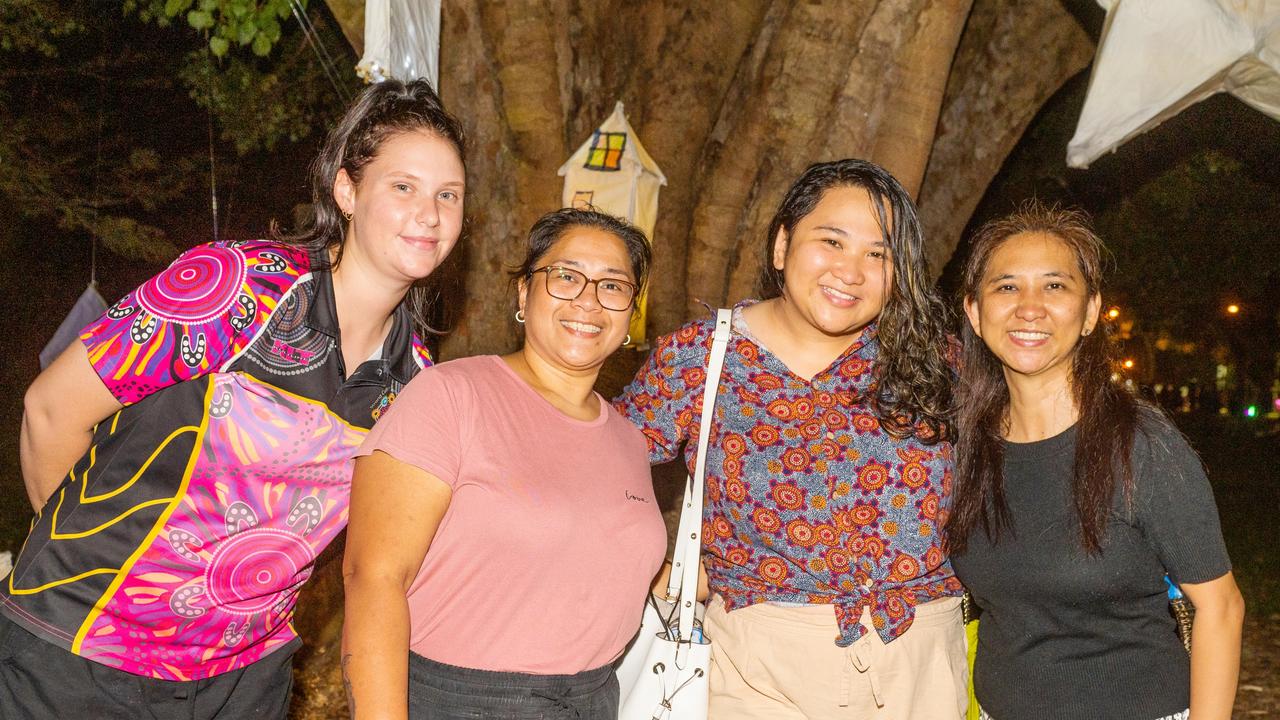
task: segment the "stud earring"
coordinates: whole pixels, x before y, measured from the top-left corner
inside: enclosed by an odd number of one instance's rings
[[[340,209],[341,214],[347,222],[351,221],[353,217],[353,213]]]

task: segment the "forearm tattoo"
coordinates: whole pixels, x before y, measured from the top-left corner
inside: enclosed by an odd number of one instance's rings
[[[356,720],[356,702],[348,672],[348,666],[352,657],[351,653],[347,653],[342,656],[341,664],[342,679],[350,714],[352,720]]]

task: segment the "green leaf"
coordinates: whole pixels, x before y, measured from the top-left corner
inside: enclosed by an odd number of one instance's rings
[[[255,38],[252,45],[252,50],[255,55],[262,57],[268,55],[272,47],[272,43],[265,33],[260,32]]]
[[[268,38],[272,44],[278,42],[281,36],[281,26],[274,18],[268,17],[262,24],[262,31]]]
[[[211,14],[207,12],[198,10],[193,10],[187,13],[187,22],[193,29],[200,30],[213,26],[213,18]]]
[[[237,33],[237,40],[240,45],[246,45],[253,41],[258,32],[258,28],[251,19],[246,19],[239,25]]]
[[[175,17],[190,5],[190,0],[166,0],[164,7],[164,14],[169,17]]]
[[[229,42],[224,38],[215,36],[210,39],[209,43],[210,49],[214,56],[219,57],[223,57],[227,52],[229,48]]]
[[[281,19],[287,18],[290,14],[291,10],[288,0],[278,0],[275,3],[275,11],[277,16]],[[307,5],[306,0],[300,0],[301,7],[305,10]]]

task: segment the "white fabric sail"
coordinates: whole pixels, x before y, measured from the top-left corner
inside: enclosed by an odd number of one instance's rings
[[[357,73],[368,82],[380,82],[390,77],[409,82],[420,77],[428,80],[439,91],[439,55],[441,0],[365,0],[364,55],[356,67]]]
[[[1147,131],[1191,105],[1217,93],[1228,92],[1267,115],[1280,121],[1280,0],[1098,0],[1108,13],[1095,58],[1089,89],[1076,132],[1068,146],[1067,160],[1070,167],[1082,168],[1133,137]]]

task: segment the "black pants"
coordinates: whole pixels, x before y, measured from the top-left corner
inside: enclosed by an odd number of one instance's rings
[[[139,676],[87,660],[36,636],[0,614],[0,718],[30,720],[63,720],[67,718],[92,718],[96,720],[283,720],[287,713],[292,682],[292,657],[298,643],[282,647],[247,667],[205,679],[189,681],[168,681]]]
[[[616,720],[619,702],[619,686],[612,667],[606,666],[573,675],[537,675],[468,669],[436,662],[411,653],[409,664],[409,715],[412,720],[454,720],[476,718],[495,720]]]

